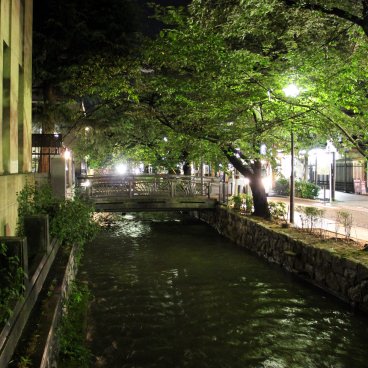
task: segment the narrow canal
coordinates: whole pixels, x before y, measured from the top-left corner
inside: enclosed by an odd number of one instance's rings
[[[88,340],[93,356],[93,367],[124,368],[144,368],[148,367],[169,368],[297,368],[366,368],[368,364],[368,321],[366,317],[351,314],[346,306],[335,299],[299,281],[276,266],[270,265],[221,237],[213,229],[202,223],[175,215],[146,214],[142,215],[122,215],[116,225],[99,235],[95,241],[87,246],[79,277],[88,282],[93,296],[89,317]]]

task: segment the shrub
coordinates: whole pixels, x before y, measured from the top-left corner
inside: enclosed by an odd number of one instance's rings
[[[41,214],[49,214],[50,221],[56,214],[60,205],[61,201],[53,196],[51,187],[48,185],[43,185],[39,187],[27,183],[23,189],[17,194],[18,210],[17,235],[21,237],[24,233],[24,226],[23,228],[24,217],[28,215]]]
[[[253,209],[253,198],[252,196],[248,194],[242,193],[243,194],[234,195],[230,197],[229,196],[228,206],[237,210],[243,210],[247,213],[251,213]]]
[[[235,209],[240,210],[242,203],[242,199],[240,195],[233,195],[229,197],[228,202],[228,207],[234,208]]]
[[[276,194],[281,195],[289,195],[290,191],[289,186],[289,181],[286,179],[282,177],[282,178],[277,179],[275,183],[275,187],[274,190]]]
[[[295,181],[295,196],[297,197],[311,199],[318,197],[320,189],[316,184],[301,180],[297,180],[299,181]],[[274,190],[276,194],[281,195],[290,195],[290,190],[289,181],[284,178],[280,178],[276,181]]]
[[[5,244],[0,244],[0,325],[3,325],[9,318],[12,314],[15,303],[23,295],[24,287],[24,272],[19,259],[17,256],[9,256],[7,248]]]
[[[23,224],[24,216],[36,214],[48,214],[50,221],[50,234],[57,238],[65,244],[82,244],[90,240],[94,236],[97,231],[98,226],[93,220],[92,216],[94,210],[92,206],[80,197],[76,197],[72,200],[62,200],[58,199],[52,194],[52,190],[49,185],[45,185],[38,187],[28,184],[26,184],[22,191],[18,193],[17,202],[18,200],[18,215],[17,234],[20,236],[24,234]]]
[[[97,232],[97,225],[93,220],[92,216],[93,212],[93,207],[79,197],[77,197],[72,200],[67,200],[61,204],[57,212],[53,218],[50,225],[51,235],[59,239],[62,243],[71,245],[76,244],[80,245],[91,240]]]
[[[295,194],[297,197],[311,199],[318,197],[319,191],[320,189],[316,184],[305,181],[296,181],[295,184]]]
[[[336,225],[336,237],[337,235],[338,229],[340,224],[343,225],[344,230],[346,239],[349,239],[351,234],[351,230],[353,223],[352,214],[349,212],[341,210],[337,212]]]
[[[253,209],[253,199],[252,195],[248,194],[241,194],[242,202],[243,207],[245,207],[245,212],[248,213],[252,213]]]
[[[86,285],[79,283],[72,284],[72,289],[68,301],[64,307],[65,312],[58,330],[58,335],[60,347],[60,350],[58,366],[71,368],[72,367],[76,367],[81,368],[90,366],[91,356],[91,352],[87,347],[85,342],[86,328],[86,318],[88,306],[91,297],[89,289]]]
[[[282,202],[274,202],[270,201],[272,202],[268,202],[271,218],[273,220],[281,220],[287,223],[287,213],[286,204]]]
[[[304,229],[310,232],[312,232],[316,229],[318,224],[320,224],[321,226],[322,219],[325,211],[323,209],[319,209],[314,207],[306,206],[308,207],[298,206],[296,210],[300,213],[299,214],[301,221],[302,229]]]

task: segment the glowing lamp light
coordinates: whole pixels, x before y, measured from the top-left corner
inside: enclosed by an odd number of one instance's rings
[[[126,173],[127,171],[127,165],[123,163],[119,164],[115,166],[115,170],[118,174],[122,175]]]
[[[89,181],[87,178],[87,180],[81,183],[80,185],[83,187],[90,187],[91,185],[90,179]]]
[[[283,89],[283,91],[286,97],[294,97],[294,98],[298,96],[300,92],[299,88],[294,84],[291,84],[289,85]]]
[[[64,152],[64,156],[65,160],[69,160],[71,158],[71,154],[70,150],[66,149]]]

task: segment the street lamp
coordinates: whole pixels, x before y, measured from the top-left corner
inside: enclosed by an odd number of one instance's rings
[[[291,163],[290,186],[290,198],[289,202],[290,206],[290,223],[294,223],[294,200],[295,194],[294,171],[294,141],[293,122],[292,122],[290,135],[291,151]],[[300,92],[298,88],[295,84],[291,84],[289,85],[283,89],[283,93],[284,92],[286,97],[292,97],[294,98],[298,96]]]

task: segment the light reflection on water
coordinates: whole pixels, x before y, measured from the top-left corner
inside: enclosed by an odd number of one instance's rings
[[[336,300],[293,279],[290,275],[234,246],[205,225],[177,217],[171,218],[166,215],[156,214],[152,215],[122,215],[114,227],[105,232],[92,244],[87,247],[85,261],[81,268],[81,275],[89,281],[94,298],[91,308],[90,326],[92,339],[90,343],[97,362],[95,366],[137,368],[153,367],[172,368],[178,367],[243,368],[281,367],[294,368],[362,368],[367,366],[368,353],[366,347],[368,332],[366,318],[351,315],[347,309]]]

